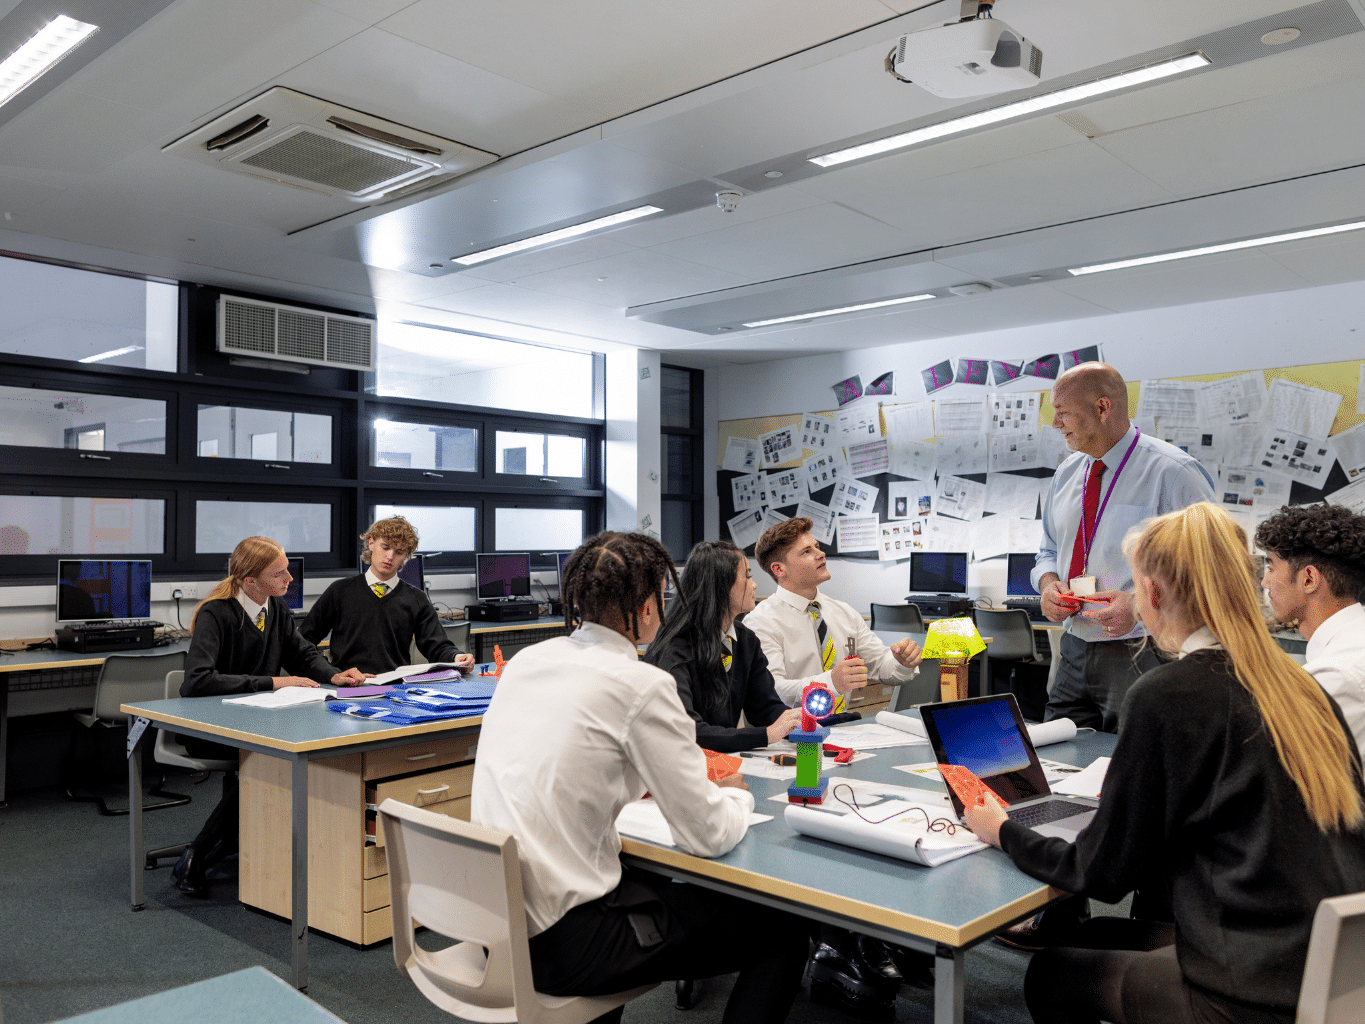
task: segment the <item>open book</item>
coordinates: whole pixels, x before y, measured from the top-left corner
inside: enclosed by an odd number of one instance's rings
[[[324,701],[334,692],[330,689],[322,687],[288,686],[277,690],[260,692],[242,696],[224,698],[222,702],[262,708],[283,708]]]
[[[830,810],[816,809],[790,804],[785,811],[785,820],[798,833],[931,867],[989,848],[963,827],[958,827],[954,835],[930,830],[926,823],[945,816],[945,807],[937,802],[890,800],[868,807],[867,814],[873,821],[864,820],[853,813],[841,814]]]

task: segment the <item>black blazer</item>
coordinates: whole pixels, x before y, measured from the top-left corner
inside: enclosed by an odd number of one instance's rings
[[[673,674],[683,706],[696,723],[697,741],[704,748],[726,753],[766,746],[768,742],[766,730],[788,708],[776,693],[772,675],[757,636],[743,624],[737,622],[734,627],[736,635],[732,664],[728,673],[730,684],[730,698],[727,706],[721,709],[699,709],[695,695],[698,690],[693,652],[678,642],[659,649],[651,645],[649,661]],[[746,716],[750,727],[736,728],[741,712]]]

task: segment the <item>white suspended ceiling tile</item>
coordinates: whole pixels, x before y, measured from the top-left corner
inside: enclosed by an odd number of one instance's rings
[[[425,46],[378,29],[369,29],[344,41],[280,76],[278,84],[503,156],[592,125],[598,118],[592,111]]]
[[[1093,142],[1178,196],[1196,195],[1365,163],[1365,133],[1356,128],[1365,121],[1365,91],[1357,85],[1347,90],[1337,83],[1266,97],[1096,138]]]
[[[752,279],[646,250],[637,250],[516,280],[518,287],[621,309],[626,307],[747,284]]]
[[[509,283],[562,268],[598,260],[633,251],[631,246],[623,243],[614,232],[591,236],[542,249],[538,249],[495,260],[459,271],[453,275],[492,282]]]
[[[651,217],[622,227],[611,232],[611,237],[632,246],[651,247],[675,240],[761,220],[784,213],[820,205],[821,200],[795,188],[783,187],[745,195],[736,210],[728,213],[713,205],[664,217]]]
[[[738,4],[724,0],[696,0],[687,4],[641,4],[636,0],[600,0],[591,4],[561,3],[554,0],[505,0],[492,4],[476,0],[421,0],[382,22],[380,27],[506,77],[596,110],[605,118],[615,117],[745,71],[896,15],[876,0],[759,0]]]
[[[915,182],[850,199],[847,205],[879,220],[904,228],[912,237],[916,249],[955,244],[1170,200],[1170,194],[1087,140],[1072,145]]]
[[[829,200],[847,200],[868,193],[978,167],[1016,160],[1021,157],[1077,144],[1082,138],[1075,129],[1052,116],[1044,115],[1031,120],[905,152],[834,170],[796,183],[793,187]]]
[[[0,130],[0,159],[6,165],[85,175],[97,174],[140,149],[154,143],[162,129],[163,119],[154,112],[68,89],[60,89],[41,100]]]
[[[1285,243],[1264,249],[1265,255],[1311,285],[1323,285],[1365,280],[1365,230],[1341,236],[1332,236],[1296,243]]]
[[[908,323],[913,321],[922,328],[953,336],[998,330],[1034,324],[1071,320],[1102,315],[1109,311],[1081,298],[1053,291],[1045,287],[1022,287],[994,291],[989,294],[922,304],[918,309],[911,307],[895,316]],[[969,356],[973,353],[963,351],[962,355]]]
[[[318,5],[367,24],[374,24],[400,11],[411,4],[414,0],[312,0]]]
[[[1043,286],[1044,291],[1054,289],[1117,312],[1183,305],[1198,302],[1298,289],[1308,286],[1309,282],[1295,274],[1261,252],[1252,250],[1177,261],[1171,263],[1107,272],[1056,282]]]
[[[459,274],[452,274],[437,278],[430,278],[398,271],[367,266],[366,270],[369,286],[369,293],[377,300],[389,300],[399,302],[421,302],[437,296],[450,295],[481,286],[487,282]]]
[[[64,186],[26,176],[4,168],[0,168],[0,226],[18,228],[22,225],[14,222],[15,215],[21,215],[30,208],[64,192]]]
[[[670,242],[654,247],[655,251],[758,280],[804,273],[912,250],[911,240],[906,234],[852,210],[832,204],[825,204]]]

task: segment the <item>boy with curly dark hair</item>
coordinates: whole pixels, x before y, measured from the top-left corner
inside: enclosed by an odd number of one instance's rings
[[[1274,616],[1283,623],[1297,620],[1299,632],[1308,640],[1305,667],[1338,704],[1359,745],[1365,750],[1365,607],[1359,602],[1365,585],[1365,517],[1339,505],[1288,505],[1261,523],[1255,534],[1255,543],[1267,553],[1263,582]]]

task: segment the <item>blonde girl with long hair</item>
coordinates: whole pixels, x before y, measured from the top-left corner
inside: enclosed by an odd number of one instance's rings
[[[979,837],[1002,848],[1027,874],[1068,891],[1115,903],[1139,884],[1163,884],[1172,905],[1174,926],[1098,917],[1080,926],[1074,948],[1048,948],[1034,956],[1025,979],[1025,996],[1035,1020],[1052,1022],[1221,1021],[1289,1023],[1294,1017],[1313,915],[1321,899],[1365,889],[1365,810],[1359,753],[1336,704],[1275,642],[1264,625],[1254,571],[1243,530],[1216,504],[1200,503],[1152,520],[1131,533],[1124,547],[1134,571],[1135,605],[1155,644],[1178,658],[1144,674],[1130,689],[1098,813],[1074,843],[1043,837],[1006,819],[998,808],[970,808],[965,819]]]
[[[181,690],[181,697],[220,696],[300,686],[315,687],[322,683],[342,685],[364,681],[364,674],[353,668],[340,673],[297,631],[283,597],[291,581],[286,553],[276,541],[255,535],[240,542],[229,557],[228,574],[197,607],[191,621],[192,637]],[[237,773],[225,774],[223,799],[173,869],[172,878],[181,892],[200,897],[207,896],[207,869],[236,850],[238,827]],[[237,750],[212,742],[187,736],[183,742],[192,757],[237,760]]]

